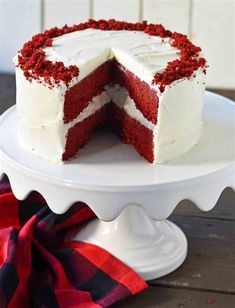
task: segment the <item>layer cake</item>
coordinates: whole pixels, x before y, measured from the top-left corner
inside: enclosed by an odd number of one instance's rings
[[[165,163],[182,155],[188,151],[197,143],[202,127],[201,119],[205,86],[206,62],[199,47],[194,46],[185,35],[167,30],[161,25],[155,25],[144,22],[135,24],[110,20],[90,21],[69,27],[55,28],[34,36],[30,41],[26,43],[15,58],[17,95],[18,134],[21,145],[38,156],[54,162],[66,161],[78,154],[80,149],[87,143],[94,129],[105,126],[119,136],[123,142],[132,144],[142,157],[151,163]]]

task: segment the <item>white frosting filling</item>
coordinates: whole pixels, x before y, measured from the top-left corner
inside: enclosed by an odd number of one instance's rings
[[[136,108],[134,100],[128,95],[128,91],[124,88],[119,86],[120,85],[115,85],[111,87],[107,87],[107,90],[109,94],[111,99],[119,108],[123,108],[128,115],[139,122],[144,126],[151,130],[154,130],[154,124],[146,119],[142,113]]]
[[[68,129],[72,127],[94,113],[111,100],[144,126],[153,131],[154,139],[154,162],[161,163],[169,161],[185,153],[197,142],[202,127],[201,115],[205,85],[205,75],[200,68],[195,77],[179,80],[166,87],[164,93],[159,93],[155,85],[159,101],[157,125],[154,125],[144,117],[142,113],[135,107],[135,103],[129,96],[127,90],[118,86],[109,86],[98,96],[92,99],[88,107],[83,110],[77,118],[68,124],[64,124],[63,120],[64,114],[64,99],[67,88],[65,84],[61,83],[51,88],[45,83],[34,80],[28,82],[20,68],[16,68],[18,129],[19,139],[23,147],[32,151],[38,156],[57,162],[61,161],[62,155],[64,153]],[[79,31],[64,35],[53,40],[53,46],[45,48],[46,58],[52,61],[62,61],[67,66],[76,64],[79,68],[79,77],[72,79],[71,86],[86,76],[100,65],[113,57],[135,75],[152,86],[152,81],[155,74],[164,70],[168,62],[179,57],[178,50],[170,46],[169,38],[164,39],[154,36],[150,36],[142,32],[126,31],[105,31],[88,29],[83,31]]]

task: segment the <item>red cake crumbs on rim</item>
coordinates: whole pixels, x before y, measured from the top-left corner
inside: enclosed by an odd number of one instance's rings
[[[154,77],[153,83],[159,85],[160,92],[163,92],[166,86],[170,84],[174,81],[184,78],[188,78],[191,77],[194,71],[201,67],[201,68],[205,67],[206,61],[204,58],[198,56],[201,50],[201,48],[194,45],[190,42],[186,35],[180,34],[176,32],[171,35],[172,41],[171,46],[175,47],[180,50],[180,59],[177,59],[168,63],[166,69],[161,73],[157,73]],[[203,73],[206,73],[205,68]]]
[[[154,77],[153,83],[158,84],[161,92],[163,92],[166,85],[168,85],[174,81],[183,78],[188,78],[200,67],[205,68],[206,59],[199,57],[201,49],[192,44],[188,39],[186,35],[181,34],[167,30],[160,24],[149,24],[145,21],[136,23],[132,23],[117,21],[113,19],[109,20],[102,20],[96,21],[91,19],[87,22],[71,26],[66,25],[60,29],[56,27],[34,36],[29,42],[25,43],[18,56],[18,65],[24,72],[25,77],[30,81],[32,77],[37,80],[43,79],[50,85],[56,84],[63,82],[68,86],[71,80],[79,75],[79,70],[77,66],[73,65],[67,67],[61,62],[53,62],[45,59],[45,53],[42,48],[52,46],[52,39],[61,35],[90,28],[104,30],[118,30],[141,31],[153,36],[158,36],[164,38],[168,37],[171,38],[171,45],[179,49],[180,51],[180,59],[169,62],[163,73],[157,73]]]

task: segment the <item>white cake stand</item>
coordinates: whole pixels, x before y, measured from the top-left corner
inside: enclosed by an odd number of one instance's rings
[[[94,135],[90,143],[81,151],[79,158],[64,165],[57,165],[35,157],[20,147],[17,139],[15,106],[9,110],[0,118],[0,175],[5,173],[9,178],[15,196],[19,199],[23,199],[33,190],[40,192],[44,197],[52,211],[59,214],[65,212],[74,202],[79,201],[86,202],[99,218],[87,224],[76,234],[71,234],[67,240],[75,239],[89,242],[103,247],[132,268],[146,280],[152,279],[168,274],[181,265],[187,255],[187,240],[182,231],[174,224],[166,219],[181,200],[188,199],[195,203],[201,210],[206,211],[212,209],[224,188],[229,187],[235,188],[235,129],[234,125],[235,115],[235,106],[233,102],[220,96],[207,92],[203,117],[204,121],[204,129],[199,143],[190,152],[168,164],[155,166],[148,163],[137,154],[131,146],[122,144],[113,135],[106,133]]]

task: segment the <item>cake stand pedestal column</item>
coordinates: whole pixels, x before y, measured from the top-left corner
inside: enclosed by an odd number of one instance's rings
[[[143,279],[148,280],[161,277],[173,271],[181,265],[185,259],[187,254],[187,241],[185,236],[181,229],[171,222],[167,220],[155,221],[148,217],[143,209],[135,205],[131,205],[124,210],[114,221],[107,222],[95,219],[82,228],[76,236],[71,238],[73,240],[85,241],[99,246],[105,249],[136,271]]]

